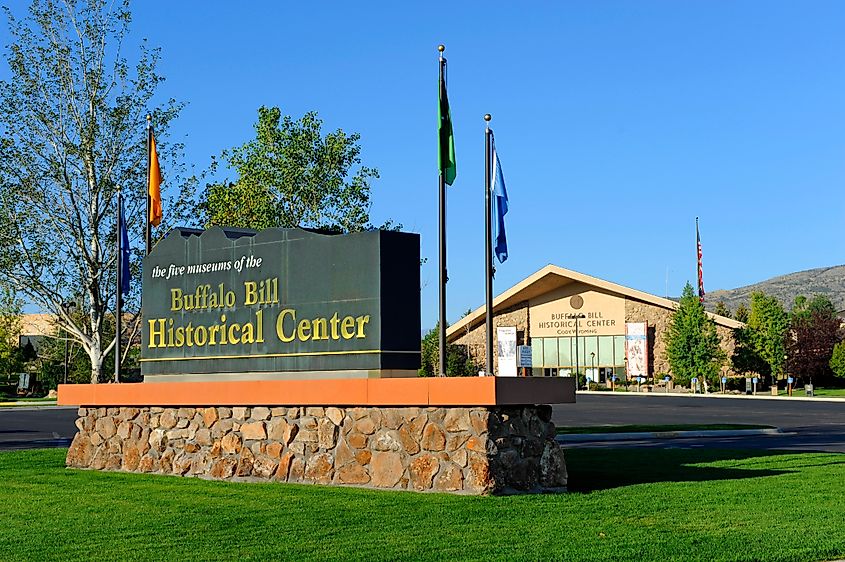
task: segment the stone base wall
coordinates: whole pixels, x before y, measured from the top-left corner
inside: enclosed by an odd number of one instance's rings
[[[565,490],[568,476],[562,450],[556,442],[550,406],[525,406],[517,407],[169,407],[121,407],[79,408],[77,423],[78,431],[68,452],[67,467],[165,474],[232,480],[257,480],[359,486],[385,489],[454,492],[476,494]]]

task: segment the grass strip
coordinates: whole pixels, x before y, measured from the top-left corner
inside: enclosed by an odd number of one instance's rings
[[[840,526],[845,517],[845,457],[837,454],[792,454],[758,451],[618,449],[573,449],[566,452],[573,494],[476,497],[268,483],[252,484],[204,481],[199,479],[64,469],[64,449],[0,453],[0,502],[4,506],[0,548],[4,560],[168,560],[272,559],[325,560],[750,560],[771,561],[835,559],[845,556],[845,537]]]

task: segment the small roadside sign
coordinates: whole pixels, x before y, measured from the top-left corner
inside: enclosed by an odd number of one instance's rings
[[[721,381],[723,384],[727,382],[727,377],[722,376]]]
[[[519,367],[525,367],[529,368],[532,367],[532,350],[531,346],[527,346],[523,345],[518,347],[518,355]]]

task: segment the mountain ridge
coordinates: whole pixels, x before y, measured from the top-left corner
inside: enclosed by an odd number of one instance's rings
[[[803,295],[809,298],[815,295],[824,295],[828,297],[840,313],[845,313],[845,264],[833,266],[816,268],[777,276],[754,284],[728,290],[715,290],[705,294],[705,308],[712,312],[719,301],[724,302],[733,313],[739,304],[744,303],[748,308],[750,300],[750,294],[755,291],[761,291],[769,295],[775,296],[788,311],[791,307],[796,296]]]

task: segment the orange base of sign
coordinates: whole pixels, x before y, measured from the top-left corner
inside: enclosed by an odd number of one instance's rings
[[[437,377],[433,378],[295,380],[195,382],[58,385],[58,405],[99,406],[206,406],[294,405],[415,406],[493,406],[575,403],[574,379],[565,377],[479,377],[453,378]]]

